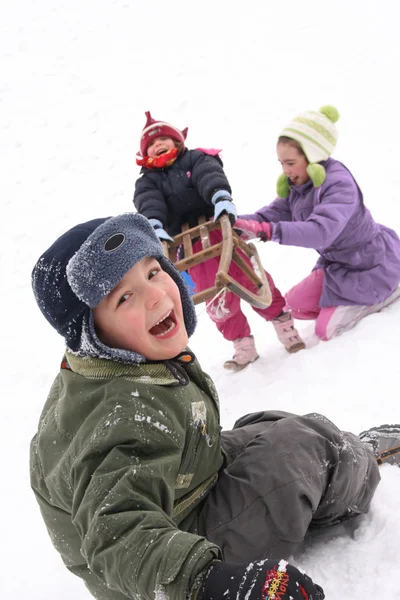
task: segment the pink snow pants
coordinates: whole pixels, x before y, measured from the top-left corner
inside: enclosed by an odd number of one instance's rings
[[[226,340],[231,341],[250,335],[250,327],[246,318],[240,307],[240,298],[233,293],[226,290],[226,294],[217,298],[207,306],[207,313],[214,322]],[[189,273],[195,285],[196,293],[214,285],[216,276],[219,266],[219,256],[208,260],[189,269]],[[270,321],[282,313],[285,304],[285,300],[273,281],[272,277],[266,271],[266,276],[270,285],[272,297],[272,303],[267,309],[252,308],[264,319]],[[229,274],[248,290],[255,292],[256,288],[237,266],[232,262],[229,269]],[[210,232],[210,243],[215,244],[222,240],[221,230],[214,230]],[[202,250],[201,240],[197,240],[193,245],[194,253]],[[243,253],[243,258],[248,264],[252,264]]]
[[[318,337],[322,340],[327,340],[327,327],[330,319],[337,308],[336,306],[319,308],[319,303],[322,292],[324,273],[323,269],[316,269],[308,276],[288,291],[285,296],[287,308],[292,311],[293,317],[300,320],[311,320],[316,319],[315,332]]]

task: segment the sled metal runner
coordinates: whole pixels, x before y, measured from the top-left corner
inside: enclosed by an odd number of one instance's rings
[[[182,232],[176,235],[173,242],[163,241],[164,253],[180,272],[184,271],[211,258],[220,256],[220,262],[214,286],[197,293],[192,296],[195,305],[215,297],[224,287],[257,308],[267,308],[272,302],[271,290],[257,251],[254,244],[244,242],[232,228],[228,217],[224,214],[217,222],[211,221],[206,222],[204,217],[200,217],[197,226],[189,228],[187,224],[182,225]],[[254,292],[247,289],[233,278],[228,272],[232,260],[256,287],[258,291]],[[209,232],[215,229],[221,229],[222,241],[212,245],[210,240]],[[202,250],[195,253],[192,248],[194,239],[200,239],[202,246]],[[183,254],[183,258],[177,258],[179,245],[183,248],[179,251],[179,255]],[[248,258],[252,266],[247,263],[243,256]]]

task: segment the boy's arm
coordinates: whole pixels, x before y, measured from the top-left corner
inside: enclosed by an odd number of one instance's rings
[[[171,517],[174,501],[174,478],[180,467],[181,453],[176,431],[160,424],[160,414],[141,419],[141,414],[125,418],[121,416],[113,423],[112,415],[104,426],[93,433],[90,446],[79,454],[75,461],[72,476],[74,495],[73,521],[82,542],[81,551],[92,571],[100,576],[110,588],[133,598],[154,599],[157,595],[184,600],[199,573],[203,571],[212,560],[220,557],[219,549],[201,537],[179,530]],[[115,435],[120,442],[115,446]]]

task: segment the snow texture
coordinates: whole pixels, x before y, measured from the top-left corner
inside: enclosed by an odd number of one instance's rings
[[[3,376],[1,455],[2,491],[0,498],[3,548],[0,593],[1,600],[90,600],[84,585],[66,570],[50,542],[29,485],[28,446],[63,353],[62,339],[50,328],[36,306],[30,286],[30,272],[39,255],[62,233],[79,222],[133,210],[132,195],[139,170],[134,161],[147,109],[155,117],[189,129],[188,147],[222,147],[224,164],[239,213],[249,213],[273,200],[279,168],[274,145],[280,130],[296,113],[332,103],[340,111],[338,144],[333,156],[350,167],[376,220],[400,231],[400,195],[398,92],[399,55],[398,30],[400,7],[397,0],[339,0],[331,6],[316,0],[278,2],[205,0],[201,3],[127,0],[43,0],[39,2],[6,0],[0,4],[0,77],[1,231],[5,247],[1,253]],[[240,373],[226,372],[221,364],[232,355],[232,346],[220,336],[200,305],[198,327],[190,346],[213,378],[220,395],[223,427],[228,428],[244,413],[271,408],[301,413],[321,412],[343,429],[359,432],[377,424],[400,422],[398,341],[400,302],[367,318],[349,332],[328,343],[316,342],[312,323],[298,322],[309,348],[290,356],[278,342],[272,328],[246,306],[260,359]],[[400,599],[399,541],[400,537],[400,469],[386,465],[369,514],[362,518],[355,533],[316,541],[295,562],[324,587],[328,600],[363,600],[376,592],[381,598]],[[317,257],[313,251],[259,243],[260,256],[283,292],[309,273]],[[166,598],[161,588],[155,596]]]

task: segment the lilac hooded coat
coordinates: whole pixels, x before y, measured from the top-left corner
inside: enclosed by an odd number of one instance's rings
[[[242,218],[274,223],[272,240],[285,245],[313,248],[321,255],[314,269],[322,268],[325,274],[322,294],[320,300],[320,307],[344,305],[372,305],[385,299],[393,292],[400,282],[400,239],[394,231],[375,222],[363,201],[363,196],[359,187],[349,170],[338,161],[330,158],[322,163],[326,171],[326,180],[320,188],[315,188],[310,180],[301,186],[291,186],[289,197],[284,199],[278,198],[271,204],[259,210],[254,214],[241,215]]]

